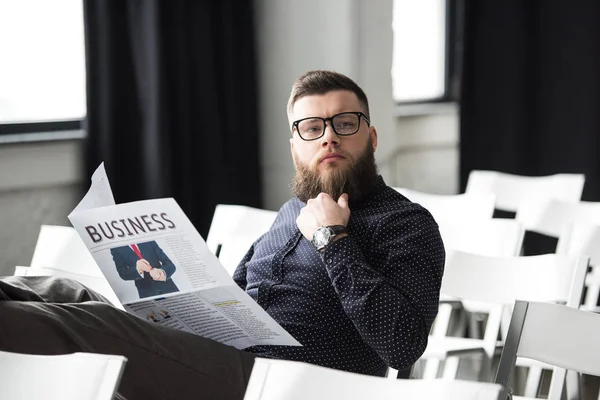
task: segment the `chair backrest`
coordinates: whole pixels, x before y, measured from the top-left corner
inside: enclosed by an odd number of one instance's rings
[[[521,251],[525,230],[522,224],[514,219],[491,219],[456,222],[438,222],[439,229],[443,240],[444,245],[447,250],[457,250],[463,252],[488,256],[503,257],[518,256]]]
[[[466,189],[466,193],[494,193],[496,197],[496,208],[500,210],[515,212],[524,200],[533,197],[543,199],[555,199],[573,202],[577,202],[581,199],[585,178],[584,174],[560,174],[545,176],[522,176],[494,171],[474,170],[469,173]]]
[[[571,298],[576,298],[581,302],[589,258],[582,256],[576,256],[551,254],[536,256],[514,257],[490,257],[454,251],[448,251],[446,259],[445,271],[442,282],[441,295],[448,296],[462,300],[465,307],[474,311],[485,310],[489,315],[483,338],[483,346],[487,355],[491,357],[495,351],[498,334],[502,332],[502,337],[506,336],[507,327],[503,322],[504,317],[516,299],[522,299],[536,301],[567,301]]]
[[[121,356],[86,353],[75,353],[64,355],[47,356],[13,353],[0,351],[0,390],[3,398],[14,400],[42,399],[51,400],[79,400],[83,399],[98,400],[112,400],[116,391],[127,359]]]
[[[571,224],[595,224],[600,225],[600,202],[568,201],[553,199],[548,199],[544,200],[534,197],[522,202],[517,211],[515,218],[524,224],[526,229],[556,238],[560,237]]]
[[[458,195],[443,195],[426,193],[404,188],[396,187],[395,189],[406,197],[412,202],[420,204],[430,212],[436,221],[440,222],[445,221],[462,221],[488,219],[492,217],[495,205],[495,195],[491,193],[457,194]]]
[[[219,259],[221,263],[231,276],[241,260],[254,241],[268,231],[277,216],[278,212],[237,205],[229,205],[219,204],[216,208],[206,241],[208,247]]]
[[[588,273],[586,277],[586,290],[584,302],[581,306],[582,309],[591,310],[596,312],[600,312],[600,308],[597,304],[600,297],[600,224],[580,223],[574,223],[565,228],[559,237],[556,251],[558,254],[585,255],[590,257],[590,264],[593,268]]]
[[[66,226],[42,225],[30,265],[31,267],[50,268],[60,269],[72,273],[83,275],[99,277],[103,277],[103,274],[76,230],[74,228]]]
[[[589,258],[585,256],[548,254],[536,256],[512,257],[492,257],[472,254],[456,251],[448,251],[447,259],[443,278],[441,292],[446,295],[462,299],[472,300],[494,304],[510,305],[517,299],[533,301],[561,301],[566,302],[572,295],[581,299]]]
[[[511,375],[515,365],[517,357],[529,358],[556,366],[553,373],[548,396],[548,400],[559,400],[563,389],[566,369],[572,370],[591,375],[600,376],[600,342],[597,337],[600,332],[600,315],[572,307],[548,303],[516,301],[506,342],[502,354],[495,381],[505,387],[502,399],[507,398]]]
[[[356,400],[371,399],[386,400],[409,399],[417,400],[434,399],[443,400],[447,399],[476,400],[497,400],[502,387],[496,384],[455,380],[429,380],[405,379],[395,380],[352,373],[299,362],[257,358],[254,365],[245,395],[244,400],[326,400],[333,399]]]
[[[560,254],[573,254],[571,255],[583,254],[590,257],[590,264],[596,266],[600,266],[600,224],[580,223],[574,223],[565,228],[559,237],[556,252]]]
[[[232,205],[220,204],[216,206],[208,235],[206,239],[207,246],[216,255],[221,245],[232,238],[240,238],[244,240],[251,238],[257,239],[263,234],[267,232],[275,219],[278,212],[238,205]]]

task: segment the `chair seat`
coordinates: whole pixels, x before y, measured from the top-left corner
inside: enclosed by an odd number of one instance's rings
[[[480,339],[476,339],[455,337],[429,337],[428,345],[422,357],[423,358],[433,358],[442,360],[450,356],[454,356],[463,354],[478,353],[485,353],[484,341]],[[498,342],[495,349],[501,349],[503,343]]]
[[[538,367],[542,369],[552,370],[554,367],[553,365],[549,364],[536,360],[527,358],[519,357],[518,357],[515,365],[522,367]]]

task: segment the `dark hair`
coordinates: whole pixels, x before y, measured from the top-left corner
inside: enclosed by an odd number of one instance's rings
[[[311,95],[321,95],[338,90],[345,90],[353,92],[357,97],[367,118],[370,118],[368,100],[364,91],[350,78],[338,72],[322,70],[312,70],[299,77],[293,84],[287,107],[289,114],[291,111],[296,101],[303,97]]]

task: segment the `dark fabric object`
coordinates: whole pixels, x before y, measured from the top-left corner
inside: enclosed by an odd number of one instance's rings
[[[522,248],[522,255],[539,255],[551,253],[555,253],[556,248],[558,243],[558,239],[550,236],[530,231],[526,231],[524,237]],[[514,219],[517,213],[494,209],[493,218],[503,218]]]
[[[203,236],[207,233],[216,204],[230,203],[261,207],[261,189],[258,152],[259,148],[253,14],[253,1],[213,0],[108,0],[104,1],[84,0],[88,100],[86,127],[88,133],[85,162],[87,177],[104,160],[117,203],[163,197],[174,197]]]
[[[469,172],[474,169],[492,170],[523,175],[536,176],[560,173],[585,173],[586,181],[582,199],[592,201],[600,201],[600,76],[600,3],[596,0],[580,0],[575,7],[566,7],[564,1],[556,0],[482,2],[475,0],[466,0],[465,19],[465,35],[460,114],[460,172],[461,190],[465,189]],[[555,251],[550,240],[528,233],[525,240],[525,254],[537,254]]]
[[[74,281],[56,277],[0,277],[0,350],[20,353],[53,355],[80,352],[124,355],[127,359],[118,392],[129,400],[176,399],[207,399],[242,400],[251,372],[255,357],[250,354],[208,339],[184,332],[162,327],[121,311],[104,302],[103,297]]]
[[[256,346],[245,350],[263,357],[301,361],[357,373],[384,376],[388,368],[404,369],[412,365],[422,354],[426,347],[429,330],[437,312],[445,255],[444,248],[437,225],[429,212],[419,205],[409,201],[394,189],[387,187],[381,177],[377,181],[376,191],[363,201],[352,206],[348,226],[349,235],[333,242],[321,254],[299,231],[296,220],[305,204],[295,197],[281,208],[269,232],[255,242],[234,273],[234,280],[242,288],[303,346]]]

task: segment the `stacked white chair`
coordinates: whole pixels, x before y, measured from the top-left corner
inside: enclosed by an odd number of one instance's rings
[[[294,361],[274,360],[258,358],[255,362],[245,395],[244,400],[328,400],[333,399],[356,400],[370,399],[387,400],[407,399],[418,400],[453,400],[457,399],[466,400],[498,400],[502,387],[496,384],[477,382],[437,380],[392,380],[342,371]]]
[[[600,315],[577,309],[577,300],[571,303],[572,307],[561,305],[535,302],[517,301],[514,310],[506,342],[501,357],[495,382],[504,385],[502,399],[509,399],[510,387],[510,379],[518,357],[531,359],[553,365],[554,367],[547,400],[561,400],[563,392],[567,370],[596,376],[600,376],[600,342],[597,337],[600,332]]]
[[[492,217],[494,211],[495,201],[495,196],[491,193],[460,194],[452,195],[447,195],[433,194],[400,187],[393,188],[402,194],[412,202],[420,204],[429,211],[437,222],[459,222],[488,219]]]
[[[493,257],[513,257],[519,255],[522,245],[524,234],[523,226],[518,221],[507,219],[490,219],[478,221],[470,221],[462,223],[439,223],[440,230],[446,249],[448,253],[456,251]],[[456,299],[442,292],[438,313],[431,334],[440,350],[444,345],[448,346],[448,350],[458,351],[457,342],[451,339],[447,341],[441,338],[448,336],[453,311],[458,311],[461,318],[466,315],[456,308],[461,305],[466,311],[473,313],[483,313],[488,315],[488,335],[492,335],[492,331],[496,329],[496,336],[499,332],[504,314],[503,308],[466,299],[460,302]],[[445,377],[455,376],[458,366],[458,358],[450,357],[444,360],[437,357],[425,359],[425,368],[423,372],[423,378],[432,379],[436,377],[438,373],[440,362],[444,361]],[[471,335],[478,338],[478,323],[474,318],[469,319]],[[460,319],[456,325],[458,329],[463,330],[466,320]],[[448,255],[445,268],[452,268],[452,258]],[[467,343],[466,351],[471,351],[471,343]],[[491,326],[498,322],[497,328]]]
[[[502,310],[512,305],[515,299],[521,299],[535,301],[568,301],[571,291],[582,291],[588,264],[588,258],[575,256],[548,254],[550,255],[520,257],[492,257],[449,251],[442,286],[442,293],[463,300],[471,300],[488,303],[497,307],[497,311],[489,315],[483,339],[452,337],[431,337],[423,358],[428,359],[435,358],[446,363],[452,361],[451,365],[444,365],[444,377],[455,378],[458,365],[452,356],[459,356],[481,354],[485,356],[481,372],[482,377],[490,373],[491,359],[501,345],[497,340],[501,322]]]
[[[49,356],[14,353],[0,351],[0,391],[2,399],[19,400],[44,399],[49,400],[113,400],[127,359],[122,356],[87,353],[77,353]]]
[[[494,171],[472,170],[469,175],[465,192],[469,194],[478,194],[493,193],[496,197],[496,209],[505,211],[516,212],[521,204],[528,199],[535,198],[544,200],[555,199],[570,202],[576,202],[581,199],[585,178],[584,174],[558,174],[546,176],[522,176]]]
[[[596,305],[600,291],[600,202],[569,202],[557,200],[551,200],[541,204],[534,200],[523,202],[517,213],[516,218],[523,223],[527,230],[537,232],[551,237],[558,238],[556,252],[562,254],[582,254],[590,256],[590,263],[593,268],[586,281],[587,291],[585,300],[582,306],[589,310],[600,311]]]

